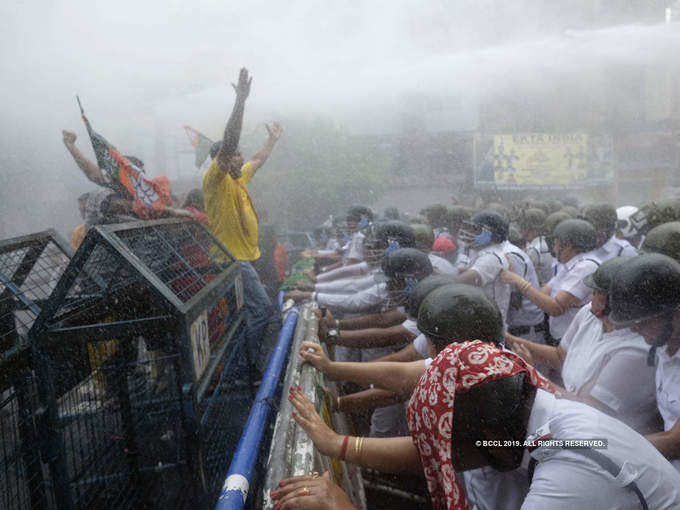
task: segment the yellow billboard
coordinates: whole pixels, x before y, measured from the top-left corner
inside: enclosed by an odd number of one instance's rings
[[[576,187],[606,183],[612,180],[612,167],[611,163],[612,149],[611,137],[580,132],[564,134],[530,133],[499,134],[476,141],[477,160],[481,159],[476,165],[475,181],[477,185],[511,188],[538,187]]]

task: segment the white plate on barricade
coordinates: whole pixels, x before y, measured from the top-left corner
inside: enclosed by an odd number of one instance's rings
[[[199,381],[210,359],[210,347],[208,331],[208,316],[207,311],[205,309],[191,325],[190,332],[196,381]]]

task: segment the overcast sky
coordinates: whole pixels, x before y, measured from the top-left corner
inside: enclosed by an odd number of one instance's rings
[[[510,80],[532,80],[540,87],[541,77],[552,70],[580,70],[599,65],[604,58],[636,61],[677,57],[678,26],[632,26],[587,30],[580,20],[587,18],[588,8],[576,15],[560,2],[530,0],[511,2],[496,0],[421,1],[415,0],[316,2],[310,0],[227,2],[220,0],[119,0],[110,3],[87,0],[0,1],[0,198],[0,238],[54,225],[63,230],[77,221],[74,198],[93,187],[81,176],[61,144],[61,127],[77,130],[80,148],[90,150],[73,96],[78,93],[94,126],[126,153],[136,153],[148,162],[154,163],[154,141],[159,123],[190,124],[218,137],[234,98],[228,83],[236,77],[240,66],[247,66],[255,78],[246,116],[246,128],[274,116],[298,112],[331,114],[354,131],[381,116],[374,112],[401,109],[408,94],[435,94],[460,105],[461,127],[475,128],[465,106]]]

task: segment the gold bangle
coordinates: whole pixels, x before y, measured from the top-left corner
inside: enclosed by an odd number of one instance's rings
[[[531,283],[531,282],[524,280],[519,290],[523,294],[532,286]]]
[[[363,447],[364,436],[360,437],[360,438],[357,451],[356,459],[357,463],[360,461],[362,449]]]

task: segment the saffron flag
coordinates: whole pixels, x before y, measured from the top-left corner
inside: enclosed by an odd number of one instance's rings
[[[184,128],[191,144],[195,150],[195,164],[197,168],[201,168],[203,164],[208,157],[212,146],[214,142],[209,138],[193,128],[189,126],[185,125]]]
[[[93,130],[78,98],[78,102],[83,120],[85,124],[93,146],[98,165],[109,178],[114,185],[122,186],[133,200],[133,209],[138,218],[149,219],[160,217],[167,207],[172,205],[170,194],[170,183],[167,176],[161,176],[150,180],[143,177],[143,170],[138,167],[121,155],[119,151],[102,136]]]

